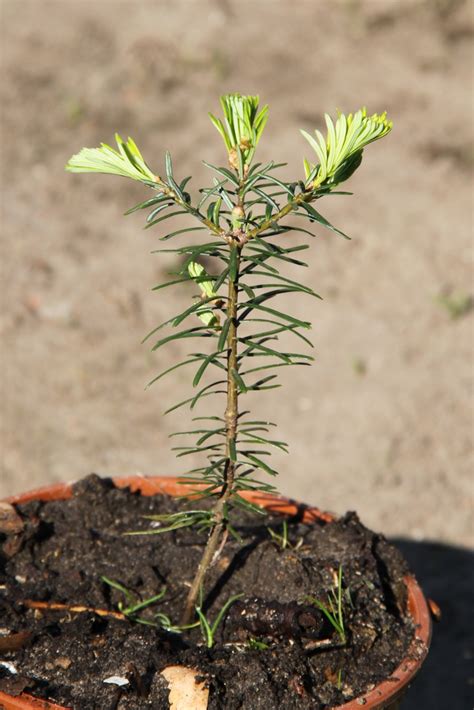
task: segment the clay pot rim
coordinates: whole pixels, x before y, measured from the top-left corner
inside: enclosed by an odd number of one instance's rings
[[[372,710],[379,710],[400,697],[418,672],[427,655],[431,639],[431,619],[427,602],[414,576],[408,574],[404,580],[407,587],[409,612],[414,622],[415,634],[405,657],[389,678],[379,684],[372,690],[340,706],[336,710],[358,710],[362,707]],[[263,506],[272,512],[292,517],[298,516],[302,522],[309,523],[321,520],[328,522],[334,520],[336,516],[313,507],[281,496],[250,491],[245,491],[241,493],[246,499]],[[113,483],[120,488],[129,487],[132,492],[138,492],[146,496],[161,494],[176,496],[196,488],[185,484],[180,484],[177,477],[132,475],[112,478]],[[54,484],[3,499],[11,504],[24,503],[34,500],[63,500],[71,497],[74,481]],[[23,693],[16,697],[0,692],[0,703],[4,704],[6,710],[72,710],[47,701],[38,699]]]

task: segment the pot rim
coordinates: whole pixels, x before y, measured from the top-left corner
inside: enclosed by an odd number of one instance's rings
[[[359,710],[361,706],[371,710],[381,710],[401,697],[420,669],[428,653],[430,644],[432,627],[428,604],[414,575],[407,575],[404,580],[407,587],[408,601],[408,610],[414,622],[415,633],[404,659],[388,678],[380,683],[372,690],[338,707],[333,710]],[[297,516],[304,524],[319,521],[332,522],[336,516],[309,505],[282,496],[254,491],[242,491],[241,495],[253,503],[261,505],[271,512],[293,517]],[[118,488],[130,488],[131,492],[139,492],[145,496],[160,494],[175,496],[198,489],[198,485],[179,483],[179,477],[171,476],[146,476],[140,474],[126,476],[110,477]],[[34,500],[50,501],[55,500],[64,500],[72,496],[72,489],[75,481],[57,483],[5,498],[5,502],[13,504],[24,503]],[[72,710],[21,692],[20,696],[11,696],[0,691],[0,700],[5,710]]]

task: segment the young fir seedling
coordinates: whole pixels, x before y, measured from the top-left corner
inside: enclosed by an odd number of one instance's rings
[[[166,593],[166,586],[159,594],[144,600],[138,599],[133,593],[120,583],[105,576],[101,576],[101,580],[110,587],[122,593],[126,603],[120,601],[117,606],[118,610],[126,617],[133,621],[146,625],[156,626],[160,625],[167,629],[171,627],[171,621],[167,616],[159,612],[154,615],[156,619],[159,623],[146,619],[138,615],[138,613],[150,607],[163,599]]]
[[[192,509],[161,517],[164,527],[149,532],[160,532],[193,525],[207,532],[207,541],[184,606],[181,624],[188,625],[195,613],[199,593],[209,569],[232,530],[232,511],[238,506],[259,514],[261,510],[241,496],[246,491],[271,491],[275,489],[254,475],[261,472],[274,476],[277,472],[266,462],[272,447],[286,451],[286,443],[270,438],[269,429],[274,423],[250,418],[250,412],[239,407],[246,393],[277,388],[277,367],[309,365],[313,358],[305,352],[278,347],[279,335],[292,336],[300,345],[313,346],[304,333],[312,324],[274,307],[273,300],[286,293],[320,298],[313,289],[284,275],[285,265],[307,266],[294,255],[308,248],[308,244],[296,244],[287,236],[293,231],[315,236],[301,225],[307,222],[328,228],[339,235],[347,236],[323,217],[313,204],[328,194],[346,194],[335,189],[359,167],[365,146],[389,133],[392,126],[385,114],[369,116],[364,108],[346,116],[340,112],[335,122],[326,114],[327,135],[303,133],[313,154],[312,160],[304,159],[304,172],[289,181],[274,175],[285,163],[253,163],[255,152],[268,118],[268,107],[259,108],[258,97],[235,94],[222,96],[223,121],[210,114],[210,118],[224,140],[228,165],[220,167],[204,163],[215,174],[211,186],[202,188],[197,202],[186,189],[190,177],[176,178],[170,154],[166,152],[164,178],[151,170],[133,140],[116,136],[117,150],[103,143],[100,148],[85,148],[71,158],[66,169],[72,172],[94,172],[114,174],[141,182],[151,190],[151,196],[125,213],[148,209],[147,229],[184,214],[194,221],[194,226],[174,230],[159,237],[164,242],[188,234],[188,242],[173,249],[157,250],[177,253],[185,262],[173,280],[156,286],[155,290],[193,282],[200,293],[190,306],[153,330],[146,338],[156,337],[153,351],[173,341],[201,343],[187,357],[158,375],[153,382],[182,366],[193,366],[193,395],[170,408],[169,412],[184,406],[192,408],[212,395],[223,394],[227,404],[215,413],[196,417],[196,428],[178,434],[195,437],[194,444],[180,447],[178,456],[201,455],[208,460],[182,477],[183,483],[196,484],[197,498],[213,498],[211,510]],[[155,335],[164,327],[172,329],[168,335]],[[210,266],[208,274],[200,262],[203,257]],[[288,217],[300,218],[297,225],[288,223]],[[197,231],[204,232],[198,241]]]
[[[272,539],[282,551],[288,548],[292,549],[295,551],[299,549],[303,544],[303,539],[301,536],[295,544],[291,543],[288,537],[288,522],[286,519],[282,521],[281,533],[276,532],[276,531],[269,527],[267,527],[267,531]]]
[[[306,599],[315,604],[319,610],[323,613],[338,635],[340,640],[341,644],[345,645],[347,637],[344,620],[343,605],[342,567],[339,566],[334,588],[330,590],[328,597],[327,604],[310,596]],[[347,589],[346,591],[350,601],[350,596]]]
[[[216,618],[212,624],[208,620],[202,610],[202,598],[199,604],[196,608],[196,612],[198,617],[202,636],[208,648],[212,648],[215,642],[215,636],[219,626],[224,618],[226,613],[233,603],[243,596],[243,594],[237,594],[229,598],[221,608]]]

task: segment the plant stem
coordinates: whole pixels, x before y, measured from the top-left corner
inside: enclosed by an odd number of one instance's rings
[[[260,226],[255,228],[247,233],[246,238],[247,241],[257,236],[262,233],[298,207],[298,205],[304,202],[310,202],[313,196],[311,191],[301,193],[292,200],[287,203],[280,211],[263,222]]]
[[[205,225],[213,233],[222,236],[226,231],[216,225],[209,219],[202,214],[199,209],[184,200],[159,176],[155,176],[155,185],[158,186],[160,191],[171,198],[178,206],[192,215]]]
[[[237,337],[238,323],[237,317],[238,297],[238,285],[240,266],[240,258],[242,247],[233,241],[230,245],[230,250],[237,250],[234,255],[236,260],[236,266],[234,275],[229,275],[227,311],[227,317],[230,321],[227,339],[227,404],[225,412],[226,434],[226,458],[223,475],[223,484],[217,501],[213,509],[214,524],[210,531],[208,539],[196,573],[190,588],[180,623],[181,627],[189,624],[194,614],[199,592],[202,586],[207,572],[211,565],[218,550],[222,536],[226,531],[226,504],[233,494],[235,467],[235,457],[238,415],[238,388],[232,372],[237,371],[238,363],[237,355],[238,341]]]

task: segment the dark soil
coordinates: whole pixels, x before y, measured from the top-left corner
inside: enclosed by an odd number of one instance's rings
[[[243,541],[229,540],[209,576],[204,611],[212,622],[230,595],[241,594],[218,629],[216,645],[208,650],[198,628],[184,634],[167,633],[162,628],[98,615],[91,611],[76,612],[28,607],[26,600],[61,603],[116,611],[123,594],[101,581],[102,574],[121,583],[143,601],[166,587],[165,597],[140,615],[151,622],[158,611],[178,622],[189,581],[206,537],[187,529],[161,535],[123,537],[122,532],[150,527],[140,516],[177,510],[178,502],[165,496],[145,497],[115,488],[109,480],[91,476],[76,485],[71,500],[44,503],[32,502],[17,507],[24,526],[13,520],[10,532],[0,535],[2,547],[0,603],[0,689],[13,695],[23,690],[78,710],[139,710],[168,708],[168,686],[160,673],[167,665],[179,663],[197,669],[210,685],[209,709],[321,709],[344,703],[390,675],[405,653],[413,635],[412,623],[406,618],[403,577],[407,570],[403,557],[382,537],[366,529],[352,512],[335,522],[308,526],[292,520],[288,527],[290,544],[285,549],[269,536],[268,527],[281,534],[281,519],[272,517],[261,520],[241,513],[236,527]],[[348,640],[345,646],[308,596],[327,602],[340,564],[343,570],[344,612]],[[128,685],[120,687],[103,682],[112,675],[128,678]],[[9,663],[19,671],[11,675]]]

